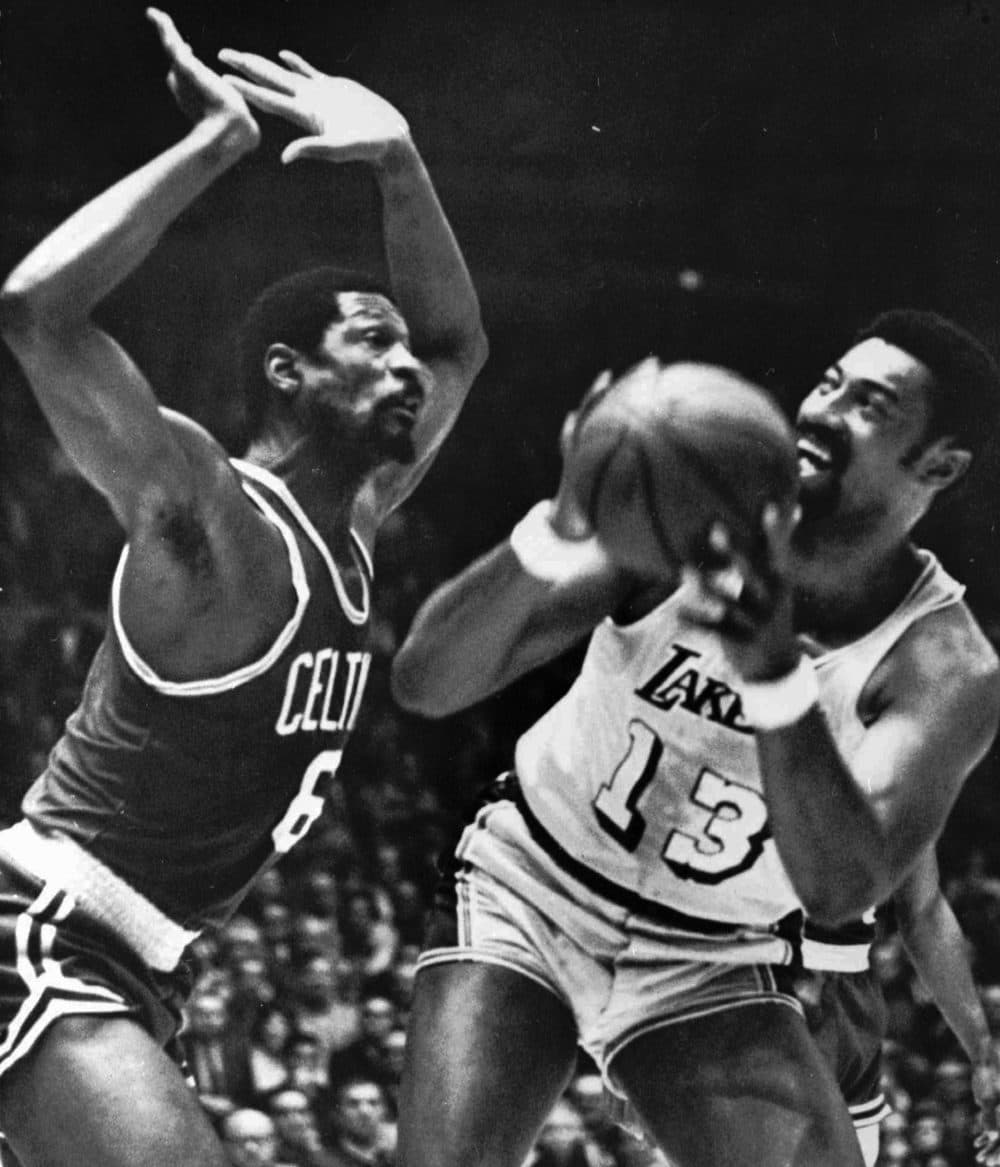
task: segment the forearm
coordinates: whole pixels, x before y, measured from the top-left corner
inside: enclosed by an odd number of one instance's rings
[[[6,305],[4,324],[15,327],[25,316],[61,328],[83,322],[99,302],[141,264],[168,225],[255,143],[247,130],[220,118],[202,120],[179,142],[84,206],[40,243],[9,276],[2,291]]]
[[[815,706],[794,724],[774,731],[757,733],[757,746],[773,836],[783,864],[808,914],[821,923],[835,924],[848,920],[887,898],[892,889],[885,842],[876,815],[838,751],[822,713]]]
[[[966,956],[964,937],[953,912],[942,895],[938,895],[927,907],[912,916],[897,903],[897,918],[903,943],[922,982],[972,1062],[980,1061],[990,1044],[990,1032]]]
[[[421,158],[409,137],[393,144],[375,170],[383,201],[383,239],[394,294],[411,331],[415,351],[422,355],[445,356],[483,344],[478,297],[458,245]]]
[[[423,605],[392,665],[392,686],[395,699],[405,707],[428,716],[445,716],[480,701],[509,680],[507,663],[543,595],[551,586],[525,573],[507,543],[489,552],[452,580],[438,588]]]

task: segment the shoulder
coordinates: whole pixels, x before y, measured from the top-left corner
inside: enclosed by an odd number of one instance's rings
[[[879,668],[879,686],[888,703],[930,710],[955,710],[968,722],[979,721],[992,737],[1000,714],[1000,664],[996,651],[966,604],[960,601],[932,612],[917,621],[902,635]]]

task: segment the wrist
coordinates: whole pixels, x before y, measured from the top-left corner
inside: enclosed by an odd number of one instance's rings
[[[605,556],[595,537],[572,539],[565,537],[552,525],[551,519],[555,511],[554,501],[546,499],[536,504],[515,526],[510,537],[511,549],[525,571],[537,579],[554,583],[574,577],[587,567],[597,565],[605,561]]]
[[[387,181],[422,167],[420,155],[405,123],[398,136],[386,140],[380,153],[371,159],[371,163],[374,168],[379,181]]]
[[[218,112],[207,115],[194,125],[190,133],[191,139],[208,162],[222,169],[229,167],[257,148],[261,139],[259,128],[253,120],[223,112]]]
[[[770,731],[787,728],[800,720],[819,703],[819,686],[814,666],[808,657],[800,655],[794,664],[780,675],[761,680],[746,681],[741,688],[743,714],[751,726],[757,731]]]

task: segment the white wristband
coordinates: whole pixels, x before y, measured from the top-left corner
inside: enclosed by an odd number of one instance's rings
[[[562,539],[552,527],[549,520],[554,505],[552,500],[543,500],[535,505],[516,525],[510,535],[511,548],[525,571],[537,579],[550,582],[559,582],[576,576],[586,567],[608,561],[595,536],[580,540]]]
[[[775,680],[763,682],[746,682],[740,687],[744,715],[753,728],[763,731],[782,729],[800,720],[810,709],[818,703],[819,689],[816,673],[811,660],[803,655],[794,669],[786,675]]]

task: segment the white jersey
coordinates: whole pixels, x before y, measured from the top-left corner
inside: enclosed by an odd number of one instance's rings
[[[654,905],[696,920],[770,926],[801,907],[770,834],[753,730],[743,716],[739,676],[726,659],[718,637],[683,618],[683,588],[635,623],[622,627],[607,618],[593,633],[581,672],[569,692],[519,739],[515,756],[524,812],[537,840],[594,888],[631,905]],[[877,665],[909,626],[930,612],[959,601],[964,591],[929,552],[922,551],[920,576],[896,610],[862,639],[815,657],[822,710],[848,767],[866,731],[856,709],[862,690]]]

